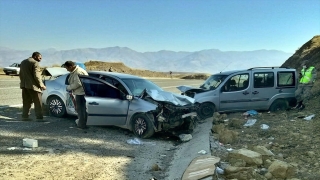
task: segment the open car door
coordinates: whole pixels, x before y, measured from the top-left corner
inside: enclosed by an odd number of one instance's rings
[[[80,80],[82,83],[85,92],[85,96],[87,109],[88,114],[87,125],[125,125],[127,117],[130,101],[124,98],[125,96],[121,91],[112,85],[101,79],[93,77],[87,76],[79,76]]]

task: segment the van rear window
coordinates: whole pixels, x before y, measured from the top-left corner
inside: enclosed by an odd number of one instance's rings
[[[277,77],[277,86],[279,87],[294,86],[295,86],[296,82],[295,81],[295,72],[278,72]]]

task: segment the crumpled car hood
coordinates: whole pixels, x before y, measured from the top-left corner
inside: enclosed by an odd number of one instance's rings
[[[47,68],[42,71],[42,75],[47,76],[57,77],[65,74],[70,73],[64,68],[56,67],[54,68]]]
[[[182,85],[184,86],[178,86],[177,89],[178,89],[182,92],[185,92],[189,90],[195,90],[204,91],[204,90],[200,88],[190,87],[192,86],[188,86]]]
[[[177,94],[176,94],[169,92],[164,91],[150,90],[146,89],[146,91],[145,91],[153,100],[157,101],[168,102],[178,106],[183,106],[193,104],[195,103],[195,99],[194,99],[190,97]]]

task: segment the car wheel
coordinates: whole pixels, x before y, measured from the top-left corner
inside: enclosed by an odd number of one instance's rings
[[[198,113],[198,114],[201,119],[205,119],[213,116],[213,115],[215,111],[214,105],[211,103],[205,102],[207,103],[202,103],[199,108]]]
[[[9,73],[4,73],[7,75],[9,75]]]
[[[137,136],[141,138],[148,138],[152,136],[155,132],[154,128],[153,127],[153,123],[148,119],[146,115],[142,114],[138,114],[134,116],[132,120],[132,127],[133,133]]]
[[[61,98],[57,96],[53,96],[49,98],[48,103],[47,103],[49,107],[49,111],[50,115],[57,117],[61,117],[65,116],[66,112],[66,107],[64,103],[61,99]]]
[[[289,106],[288,101],[287,101],[283,99],[278,99],[274,101],[270,107],[269,110],[272,112],[284,110],[287,110]]]

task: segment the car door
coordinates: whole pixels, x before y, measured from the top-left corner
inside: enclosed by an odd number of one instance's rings
[[[129,106],[129,101],[124,98],[124,94],[120,92],[117,88],[101,79],[93,77],[87,76],[79,76],[82,83],[84,89],[88,115],[87,125],[125,125],[127,118]]]
[[[251,98],[250,109],[268,109],[268,103],[270,99],[271,98],[276,94],[277,94],[279,90],[277,88],[276,90],[275,80],[275,76],[274,72],[270,71],[260,71],[258,72],[252,72],[253,82],[252,88],[251,92],[252,92]]]
[[[251,83],[249,77],[249,73],[241,73],[232,76],[225,81],[222,85],[220,91],[220,111],[228,111],[241,110],[247,110],[250,103],[251,95],[249,85]]]

